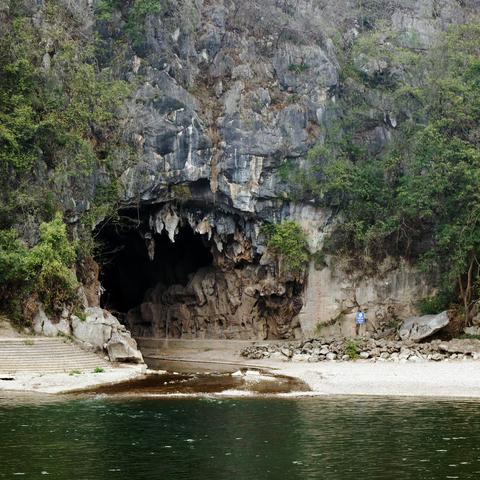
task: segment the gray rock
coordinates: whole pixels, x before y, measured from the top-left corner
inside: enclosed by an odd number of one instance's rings
[[[131,337],[129,333],[116,330],[113,333],[106,346],[106,348],[111,362],[144,363],[142,355],[137,347],[136,341]]]
[[[455,353],[468,354],[480,354],[480,340],[472,339],[454,339],[447,342],[442,342],[439,346],[439,350],[450,353],[457,354]]]
[[[292,361],[301,362],[307,362],[311,356],[312,355],[304,354],[299,354],[297,353],[292,356]]]
[[[338,356],[334,353],[331,352],[327,354],[326,357],[327,360],[332,361],[336,359],[337,357]]]
[[[390,360],[395,362],[399,361],[399,353],[396,352],[392,352],[390,356]]]
[[[97,307],[91,307],[86,309],[86,319],[82,320],[76,316],[72,316],[71,324],[73,336],[79,341],[87,346],[91,346],[96,351],[102,351],[107,350],[110,360],[114,362],[122,362],[143,363],[143,357],[138,349],[135,341],[123,325],[108,311]]]
[[[43,335],[50,337],[54,337],[58,335],[58,330],[55,324],[52,323],[50,319],[48,319],[48,320],[44,322],[42,331]]]
[[[43,327],[45,323],[45,322],[49,321],[48,317],[47,316],[42,308],[40,308],[33,320],[33,329],[35,333],[39,335],[43,334]]]
[[[410,349],[403,347],[402,347],[398,356],[399,360],[407,360],[413,353]]]
[[[361,357],[359,358],[366,359],[370,358],[370,352],[365,351],[362,351],[362,353],[361,351],[359,355]]]
[[[67,318],[62,317],[59,322],[53,322],[46,314],[41,307],[38,312],[35,316],[33,320],[33,329],[35,333],[39,335],[43,335],[49,337],[54,337],[60,335],[71,336],[71,329],[70,324]]]
[[[91,307],[86,310],[86,316],[85,321],[76,316],[72,316],[71,325],[72,323],[72,332],[74,337],[81,342],[93,346],[95,350],[102,351],[105,345],[112,336],[112,326],[121,326],[116,318],[108,312],[98,307]]]
[[[417,363],[422,362],[425,360],[421,357],[417,355],[411,355],[408,359],[409,362]]]
[[[289,349],[285,347],[284,347],[280,349],[281,353],[281,354],[288,358],[291,358],[292,356],[292,351]]]
[[[437,315],[427,315],[419,317],[411,317],[403,322],[399,330],[399,334],[402,340],[407,340],[418,341],[428,337],[437,332],[449,324],[449,320],[447,310]]]
[[[467,327],[464,329],[464,333],[468,335],[480,335],[480,326],[470,326],[472,327]]]

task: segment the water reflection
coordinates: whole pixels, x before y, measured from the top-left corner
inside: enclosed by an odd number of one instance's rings
[[[404,479],[479,478],[480,469],[479,452],[480,414],[479,403],[471,401],[423,401],[364,398],[230,399],[207,398],[197,399],[131,400],[95,397],[65,402],[13,404],[11,400],[0,401],[0,478],[39,478],[43,475],[58,479],[201,479],[309,479],[356,480],[360,478],[377,479]]]

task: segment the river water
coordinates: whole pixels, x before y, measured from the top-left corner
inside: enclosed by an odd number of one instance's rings
[[[383,479],[480,479],[480,403],[471,401],[411,400],[376,398],[298,398],[282,397],[226,398],[215,396],[148,398],[96,395],[51,400],[4,397],[0,393],[0,478],[60,479],[64,480],[229,479],[330,479],[334,480]]]

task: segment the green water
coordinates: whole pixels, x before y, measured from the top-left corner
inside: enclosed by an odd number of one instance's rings
[[[480,403],[464,401],[424,401],[380,399],[258,398],[226,399],[213,398],[131,399],[96,397],[53,402],[19,402],[15,398],[0,399],[0,478],[41,478],[73,480],[122,479],[127,480],[164,479],[333,479],[337,480],[380,479],[480,479]]]

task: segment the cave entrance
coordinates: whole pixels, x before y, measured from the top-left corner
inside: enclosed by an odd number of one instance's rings
[[[213,258],[206,236],[194,232],[190,226],[181,226],[172,243],[165,230],[160,235],[149,232],[145,234],[138,229],[123,228],[116,226],[105,226],[101,231],[100,236],[102,246],[100,254],[100,262],[102,266],[100,276],[103,292],[101,298],[101,306],[115,313],[122,322],[128,324],[127,313],[141,305],[145,298],[147,292],[160,286],[164,289],[177,285],[185,287],[189,283],[190,276],[202,268],[212,264]]]

